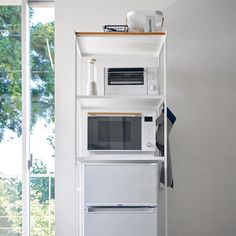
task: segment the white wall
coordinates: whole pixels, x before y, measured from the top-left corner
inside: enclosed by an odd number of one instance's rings
[[[165,17],[165,24],[169,34],[168,43],[168,104],[177,116],[177,122],[171,134],[171,141],[175,183],[175,189],[169,191],[169,236],[236,236],[236,206],[235,202],[236,196],[236,105],[236,51],[235,46],[236,38],[235,15],[236,1],[232,0],[178,0],[122,0],[118,1],[110,0],[93,1],[89,0],[56,0],[56,139],[56,236],[75,236],[75,198],[74,117],[74,31],[100,31],[103,24],[122,23],[126,12],[132,9],[160,9],[164,11]]]

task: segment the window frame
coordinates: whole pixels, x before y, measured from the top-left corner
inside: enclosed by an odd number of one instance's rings
[[[31,104],[30,89],[30,44],[29,46],[30,41],[29,30],[30,32],[29,19],[29,5],[27,0],[22,0],[22,6],[21,4],[22,10],[22,41],[22,236],[30,236],[30,171],[29,167],[30,155],[30,128],[31,114],[30,105]]]
[[[30,69],[30,26],[30,7],[54,7],[54,2],[50,0],[33,0],[35,1],[22,0],[22,120],[22,146],[23,144],[22,151],[22,196],[23,201],[22,222],[22,228],[23,236],[31,236],[30,213],[30,179],[31,177],[29,163],[31,161],[30,142],[30,137],[31,115],[31,102]]]

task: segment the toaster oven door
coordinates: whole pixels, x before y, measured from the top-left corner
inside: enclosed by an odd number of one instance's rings
[[[147,95],[147,71],[143,68],[105,68],[105,94],[108,95],[132,95],[130,94],[137,95]]]

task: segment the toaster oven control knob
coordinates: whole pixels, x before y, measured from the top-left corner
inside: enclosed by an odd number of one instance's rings
[[[150,87],[150,91],[155,91],[156,90],[156,86],[155,85],[151,85]]]
[[[147,142],[146,145],[148,148],[152,147],[152,144],[149,142]]]

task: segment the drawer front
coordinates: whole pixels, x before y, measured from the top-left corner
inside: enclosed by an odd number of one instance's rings
[[[145,236],[158,236],[158,212],[157,208],[127,208],[119,209],[113,208],[115,209],[109,208],[110,209],[104,208],[98,208],[95,210],[89,210],[85,208],[84,223],[84,236]]]
[[[159,178],[159,166],[156,164],[108,164],[104,165],[84,165],[84,201],[85,205],[105,205],[109,204],[113,205],[120,204],[156,205],[157,203],[158,190]]]

